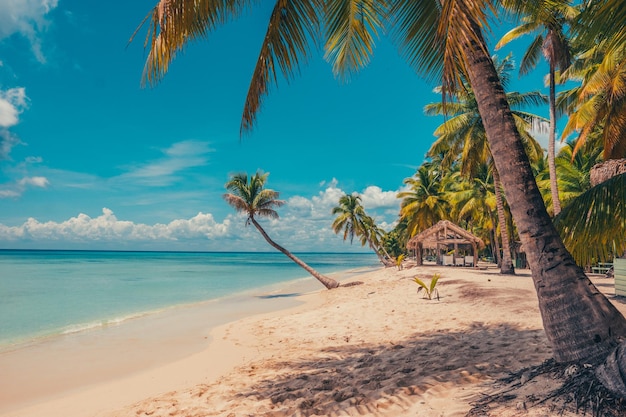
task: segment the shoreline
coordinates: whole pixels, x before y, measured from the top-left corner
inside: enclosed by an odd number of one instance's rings
[[[44,398],[40,402],[0,411],[2,417],[38,417],[44,415],[69,417],[204,416],[222,417],[248,415],[275,417],[320,415],[423,416],[465,416],[474,401],[490,390],[499,378],[529,366],[539,365],[552,355],[544,333],[533,283],[528,270],[518,270],[516,276],[501,276],[496,269],[481,270],[447,267],[425,266],[400,270],[382,267],[345,277],[342,282],[356,278],[364,284],[327,291],[317,286],[314,291],[286,291],[268,294],[270,303],[298,301],[283,309],[250,314],[196,334],[194,341],[202,337],[203,349],[178,359],[157,361],[152,367],[119,376]],[[417,294],[413,276],[428,279],[439,272],[440,301],[428,300]],[[537,416],[549,414],[546,409],[518,411],[515,399],[499,405],[493,416]],[[612,280],[593,276],[592,280],[624,314],[626,303],[612,296]],[[524,386],[542,395],[550,381],[541,385],[534,381]],[[104,357],[113,353],[102,348],[100,352]],[[153,342],[152,349],[164,347]]]
[[[36,409],[39,404],[52,403],[68,395],[149,373],[170,364],[181,363],[207,350],[216,341],[212,335],[216,329],[241,319],[294,308],[302,304],[301,297],[324,290],[322,285],[312,277],[302,277],[288,281],[249,289],[232,295],[195,303],[176,306],[134,317],[121,323],[91,328],[81,331],[44,337],[0,349],[0,416],[22,415],[21,410]],[[360,267],[328,274],[341,282],[369,271],[373,267]]]

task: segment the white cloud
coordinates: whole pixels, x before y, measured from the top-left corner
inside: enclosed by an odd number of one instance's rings
[[[38,34],[45,30],[48,25],[46,15],[58,5],[58,0],[0,0],[0,40],[7,38],[15,34],[19,34],[29,40],[34,54],[40,62],[45,62],[45,58],[42,51],[41,40]]]
[[[374,209],[384,207],[394,207],[399,206],[399,201],[396,196],[397,196],[397,191],[383,191],[380,187],[376,186],[368,186],[361,194],[362,203],[365,209]]]
[[[38,176],[36,177],[26,177],[21,179],[18,183],[21,186],[32,186],[36,187],[45,188],[49,185],[49,181],[44,177]]]
[[[7,130],[0,128],[0,161],[10,159],[10,154],[13,147],[21,143],[21,141],[13,134]]]
[[[24,87],[20,87],[16,88],[12,88],[4,91],[0,90],[0,128],[7,128],[16,125],[19,121],[19,115],[27,105],[27,99]]]
[[[171,184],[178,180],[176,174],[191,168],[203,166],[207,165],[209,161],[209,154],[213,152],[208,142],[189,140],[176,143],[166,149],[160,150],[166,157],[138,166],[128,168],[128,172],[116,178],[123,181],[130,180],[134,182],[149,186],[163,186]]]
[[[217,223],[211,214],[200,213],[189,219],[174,220],[168,224],[159,224],[149,225],[127,221],[117,219],[113,211],[107,208],[103,208],[101,216],[93,218],[83,213],[62,222],[40,222],[34,218],[30,218],[20,226],[10,227],[0,224],[0,240],[13,241],[23,239],[39,241],[90,242],[118,242],[173,241],[189,239],[211,239],[226,235],[230,225],[230,220],[226,219],[223,223]]]
[[[39,247],[54,245],[62,247],[77,245],[90,248],[112,247],[137,248],[166,248],[210,250],[273,250],[253,226],[245,227],[245,215],[233,211],[222,221],[217,221],[211,213],[200,213],[190,218],[173,220],[168,223],[147,224],[118,219],[111,209],[104,208],[101,215],[93,218],[84,213],[60,222],[49,221],[45,222],[30,218],[21,225],[11,227],[0,224],[0,242],[8,243],[16,246],[20,243]],[[339,197],[345,194],[334,180],[312,197],[298,195],[289,198],[286,205],[279,209],[280,219],[258,218],[259,222],[273,240],[291,251],[367,251],[357,243],[351,245],[333,232],[331,227],[334,217],[330,210],[338,204]],[[369,214],[375,216],[377,223],[386,230],[390,230],[397,219],[397,210],[389,208],[378,213],[368,210]],[[378,187],[368,187],[364,193],[381,207],[391,193],[395,195],[396,191],[383,191]],[[43,185],[45,181],[32,179],[23,183]]]
[[[18,180],[11,183],[0,185],[0,199],[5,198],[18,198],[25,192],[27,188],[31,187],[42,188],[46,188],[49,184],[47,177],[37,176],[32,177],[24,177]]]

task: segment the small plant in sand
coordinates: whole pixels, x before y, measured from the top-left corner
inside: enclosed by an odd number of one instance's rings
[[[431,279],[429,286],[423,281],[416,276],[412,279],[419,285],[417,292],[420,293],[420,291],[424,290],[424,298],[428,298],[430,301],[435,295],[438,301],[439,299],[439,293],[436,287],[438,281],[441,275],[436,272]]]
[[[402,270],[403,268],[404,255],[402,254],[400,254],[396,259],[396,265],[398,269],[398,270]]]

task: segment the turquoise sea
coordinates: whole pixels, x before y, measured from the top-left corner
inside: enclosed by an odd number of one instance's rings
[[[316,280],[282,253],[155,252],[61,251],[0,250],[0,348],[44,338],[112,325],[177,306],[213,300],[270,287],[279,288],[290,281],[301,279]],[[320,272],[326,274],[379,266],[376,256],[368,253],[298,253],[298,257]]]

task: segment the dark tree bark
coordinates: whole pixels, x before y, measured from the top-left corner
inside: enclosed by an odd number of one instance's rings
[[[518,231],[527,256],[536,290],[546,335],[551,343],[555,359],[559,362],[585,361],[589,363],[598,363],[604,360],[626,334],[626,319],[591,282],[581,268],[577,266],[563,244],[548,214],[534,178],[522,141],[516,127],[503,89],[482,37],[481,42],[467,42],[464,46],[468,75],[476,98],[496,167],[499,172]],[[472,30],[480,36],[480,28],[475,23]]]

